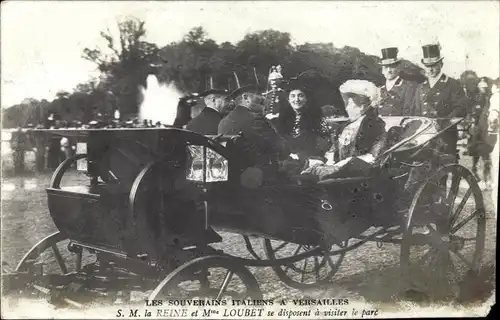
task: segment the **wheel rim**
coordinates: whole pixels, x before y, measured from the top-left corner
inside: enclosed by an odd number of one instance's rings
[[[324,254],[322,250],[316,246],[309,246],[296,244],[287,242],[264,239],[264,244],[267,256],[271,261],[289,256],[295,256],[301,253],[316,250],[318,254],[295,262],[273,267],[273,269],[279,278],[288,285],[295,288],[304,289],[330,284],[332,278],[338,270],[346,253],[342,253],[335,255]]]
[[[409,211],[408,219],[401,249],[401,265],[404,278],[410,286],[415,287],[426,292],[432,297],[438,299],[451,299],[456,298],[460,290],[459,285],[470,270],[475,271],[479,268],[484,249],[486,222],[484,204],[481,192],[473,175],[470,171],[459,165],[451,165],[443,168],[427,180],[418,190]]]
[[[195,259],[177,268],[166,277],[149,296],[149,300],[162,299],[180,299],[207,298],[220,299],[229,297],[233,299],[263,299],[262,293],[256,280],[247,268],[240,264],[235,263],[231,258],[215,256],[208,256]]]

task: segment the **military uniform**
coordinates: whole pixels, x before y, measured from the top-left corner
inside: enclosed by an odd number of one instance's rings
[[[391,89],[387,90],[386,84],[380,87],[380,91],[381,99],[378,111],[381,116],[410,116],[415,103],[415,94],[418,84],[398,77],[398,78]]]
[[[286,94],[283,89],[279,88],[278,88],[274,90],[270,90],[266,95],[266,105],[265,114],[276,114],[280,112],[281,106],[287,102],[286,98]]]
[[[459,81],[442,74],[434,86],[431,88],[428,79],[418,86],[414,111],[412,115],[434,118],[442,118],[465,117],[467,101]],[[458,132],[456,126],[449,129],[442,135],[442,139],[445,145],[442,151],[448,154],[457,155],[457,148]],[[439,120],[438,123],[443,128],[449,124],[449,120]]]

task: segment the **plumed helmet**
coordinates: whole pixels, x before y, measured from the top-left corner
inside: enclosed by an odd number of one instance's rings
[[[281,74],[282,69],[280,65],[276,66],[271,67],[271,71],[268,78],[268,81],[276,80],[280,80],[283,79],[282,72]]]
[[[380,98],[380,91],[378,87],[373,83],[369,81],[365,80],[349,80],[344,83],[339,88],[340,92],[345,94],[350,93],[362,96],[369,97],[372,106],[377,104]]]

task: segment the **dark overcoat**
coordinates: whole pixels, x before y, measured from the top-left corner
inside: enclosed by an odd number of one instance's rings
[[[209,107],[205,107],[198,116],[188,122],[185,129],[201,134],[206,135],[217,135],[218,129],[219,124],[222,118],[220,114],[215,110]]]
[[[409,116],[415,104],[415,95],[418,85],[418,83],[407,80],[400,77],[396,81],[393,87],[388,91],[385,85],[380,87],[381,101],[378,111],[381,116]]]
[[[251,112],[250,110],[242,106],[238,106],[220,121],[218,128],[218,134],[231,135],[237,135],[242,133],[243,137],[238,140],[237,151],[239,164],[241,168],[251,166],[266,167],[277,160],[286,158],[290,152],[286,145],[286,141],[275,131],[269,122],[263,115]]]

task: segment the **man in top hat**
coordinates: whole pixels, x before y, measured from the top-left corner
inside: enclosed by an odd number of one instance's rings
[[[225,99],[229,93],[225,90],[211,89],[200,94],[200,97],[204,97],[205,106],[200,113],[187,123],[185,129],[205,135],[217,135],[219,123],[222,118],[221,112],[226,104],[227,103]]]
[[[467,101],[460,82],[445,75],[442,70],[443,66],[443,58],[440,53],[440,46],[435,44],[422,46],[423,54],[421,61],[424,67],[427,80],[420,84],[417,89],[414,115],[417,115],[434,118],[443,118],[464,117],[466,114],[466,109]],[[458,162],[457,146],[458,132],[455,126],[442,135],[443,146],[441,152],[455,156]],[[440,125],[443,127],[450,123],[446,120],[439,120]]]
[[[381,116],[407,116],[411,114],[415,101],[415,94],[418,84],[401,78],[399,74],[399,68],[401,60],[398,57],[398,48],[392,47],[382,49],[382,58],[379,64],[382,68],[382,73],[386,80],[386,84],[380,87],[380,93],[381,97],[380,104],[378,111]]]
[[[270,173],[277,172],[278,168],[278,161],[287,157],[290,153],[286,145],[286,141],[278,135],[264,115],[264,99],[258,86],[247,86],[238,88],[227,97],[227,100],[234,99],[236,106],[227,116],[220,121],[218,128],[218,134],[229,135],[237,135],[241,133],[242,137],[237,141],[236,152],[240,155],[238,166],[244,174],[241,178],[241,182],[244,186],[251,187],[256,187],[261,185],[264,176],[269,177],[269,175],[264,175],[264,170]],[[251,170],[245,170],[251,167]]]

